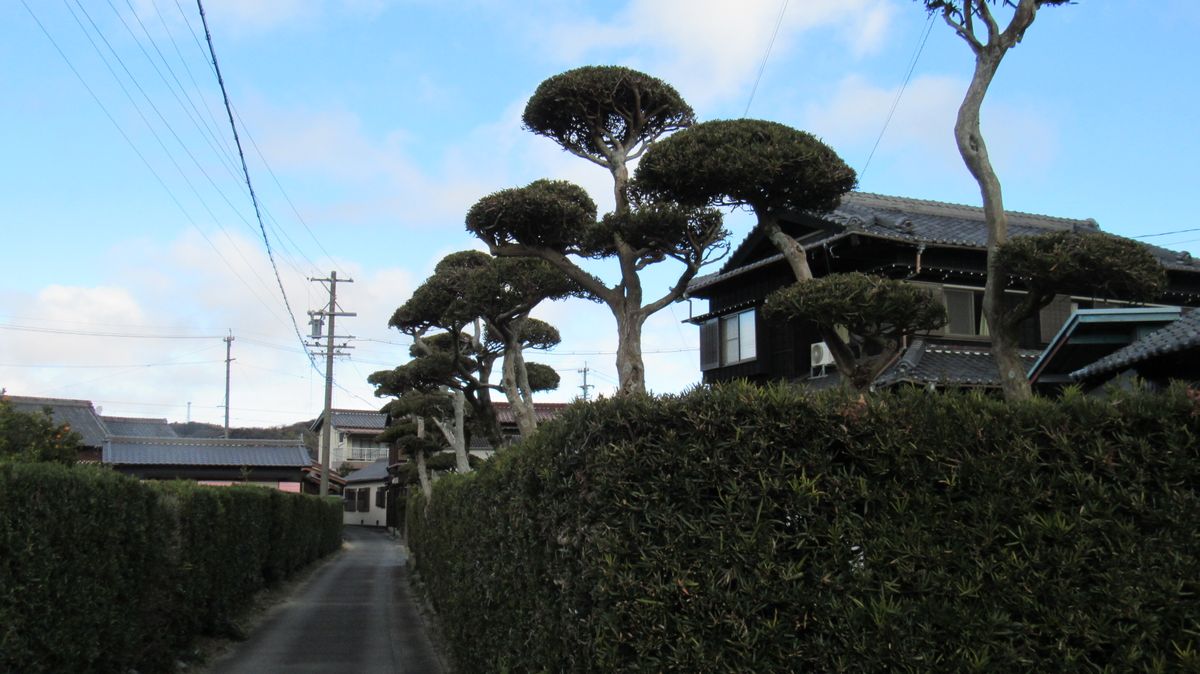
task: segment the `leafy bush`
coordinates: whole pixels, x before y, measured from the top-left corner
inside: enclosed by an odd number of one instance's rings
[[[732,385],[676,397],[615,399],[574,407],[531,439],[470,475],[440,479],[428,510],[417,500],[408,507],[410,544],[461,671],[581,672],[630,671],[855,671],[1174,671],[1200,667],[1200,536],[1200,409],[1180,388],[1161,396],[1139,393],[1101,400],[1072,394],[1060,401],[1035,400],[1015,405],[979,396],[908,391],[870,397]]]
[[[14,409],[0,389],[0,461],[52,461],[65,464],[75,463],[80,441],[79,434],[71,430],[69,425],[56,423],[49,412],[27,413]]]
[[[195,635],[228,633],[231,619],[257,589],[286,578],[300,567],[340,547],[341,513],[340,502],[255,487],[201,487],[191,483],[143,483],[103,468],[83,466],[68,468],[52,464],[0,464],[0,671],[40,672],[77,671],[171,671],[177,654]]]

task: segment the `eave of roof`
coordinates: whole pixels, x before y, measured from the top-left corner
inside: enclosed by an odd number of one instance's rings
[[[1078,381],[1086,380],[1122,370],[1153,357],[1175,353],[1188,349],[1200,348],[1200,311],[1192,311],[1170,324],[1132,343],[1097,361],[1070,374],[1072,379]]]
[[[1069,343],[1071,337],[1080,326],[1102,324],[1152,322],[1170,321],[1178,318],[1182,310],[1176,307],[1135,307],[1129,308],[1080,309],[1074,312],[1062,326],[1027,372],[1029,379],[1034,382],[1038,381],[1045,367],[1050,363],[1065,344]]]

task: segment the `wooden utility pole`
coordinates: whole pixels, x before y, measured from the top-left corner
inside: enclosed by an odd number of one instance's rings
[[[585,363],[582,369],[576,370],[583,375],[583,384],[579,387],[582,392],[582,398],[585,402],[589,400],[589,389],[595,386],[588,384],[588,378],[589,368],[585,360]]]
[[[320,339],[320,326],[323,318],[328,318],[328,323],[323,354],[326,360],[324,403],[322,434],[320,496],[328,496],[331,446],[332,440],[332,412],[333,360],[335,355],[345,355],[342,350],[354,348],[344,343],[335,346],[335,339],[350,339],[350,336],[335,336],[335,317],[340,316],[354,317],[357,313],[340,311],[337,302],[337,283],[352,283],[354,279],[339,279],[335,271],[331,271],[328,278],[309,278],[310,281],[328,284],[329,300],[324,310],[308,312],[313,324],[312,337],[315,341]],[[311,346],[321,347],[319,341]]]
[[[225,381],[225,399],[224,422],[224,438],[229,439],[230,417],[230,366],[233,359],[231,357],[231,346],[234,339],[230,330],[229,335],[222,340],[225,341],[227,352],[225,362],[226,366]],[[190,402],[189,404],[189,421],[190,419]]]

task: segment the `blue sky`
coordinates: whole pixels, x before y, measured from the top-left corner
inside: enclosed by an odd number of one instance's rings
[[[303,330],[306,310],[320,308],[322,290],[305,279],[334,269],[356,280],[340,289],[348,332],[360,337],[353,359],[338,364],[336,406],[374,406],[364,375],[406,358],[404,342],[385,320],[445,253],[480,246],[463,231],[463,214],[477,198],[545,176],[569,179],[586,186],[603,208],[611,205],[607,173],[520,129],[520,111],[539,81],[573,66],[614,63],[638,68],[673,83],[704,120],[747,115],[782,122],[819,135],[861,173],[861,190],[978,205],[978,192],[954,149],[950,128],[974,63],[965,45],[937,20],[869,166],[867,160],[928,25],[920,4],[904,0],[582,1],[209,0],[205,7],[286,291]],[[216,83],[198,43],[199,13],[189,0],[24,1],[0,6],[0,145],[0,197],[5,275],[0,284],[0,384],[13,394],[92,398],[108,413],[183,418],[217,421],[222,417],[224,333],[234,333],[233,424],[279,424],[313,416],[321,405],[321,379],[308,367],[283,306],[236,162]],[[1098,220],[1104,230],[1131,236],[1200,228],[1191,196],[1200,179],[1195,65],[1200,64],[1200,5],[1186,1],[1107,0],[1045,10],[1001,68],[984,107],[984,129],[1011,209]],[[539,359],[560,369],[562,388],[546,400],[565,400],[577,394],[584,362],[600,394],[615,387],[613,321],[602,306],[571,302],[546,306],[540,313],[563,329],[564,343]],[[657,393],[681,390],[699,381],[695,329],[679,323],[689,309],[681,303],[651,319],[646,332],[648,383]],[[1200,231],[1146,239],[1200,255]],[[744,213],[727,216],[735,244],[750,226]],[[756,77],[776,24],[780,27],[756,90]],[[650,279],[665,289],[671,269]],[[94,334],[175,336],[169,339]]]

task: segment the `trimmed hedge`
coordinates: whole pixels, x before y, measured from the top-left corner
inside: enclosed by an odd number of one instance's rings
[[[177,654],[198,634],[227,634],[232,619],[257,589],[284,579],[304,565],[341,547],[341,502],[256,487],[204,487],[189,483],[145,483],[102,468],[45,464],[0,464],[0,671],[41,672],[78,671],[172,671]]]
[[[812,394],[789,388],[731,385],[675,397],[614,399],[572,407],[558,420],[473,474],[438,481],[428,511],[417,496],[408,506],[409,544],[461,671],[535,672],[679,671],[683,672],[1100,671],[1175,671],[1200,667],[1200,404],[1183,390],[1095,399],[1070,393],[1060,401],[1036,400],[1016,405],[975,395],[904,392],[857,398],[842,392]]]

